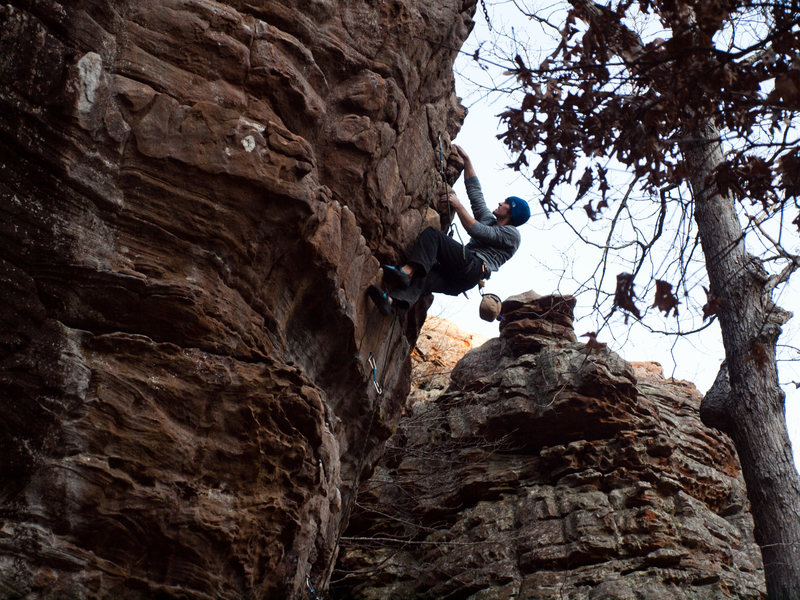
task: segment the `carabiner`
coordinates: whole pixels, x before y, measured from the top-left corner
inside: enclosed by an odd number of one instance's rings
[[[373,384],[378,394],[381,395],[383,391],[382,388],[378,382],[377,375],[377,365],[373,353],[369,353],[368,362],[372,370]]]

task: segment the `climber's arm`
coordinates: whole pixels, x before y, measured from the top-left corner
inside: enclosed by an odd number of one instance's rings
[[[464,167],[463,174],[465,180],[474,177],[476,177],[476,173],[469,157],[465,151],[459,146],[454,144],[453,147],[457,152],[464,162]]]
[[[465,230],[469,231],[470,229],[477,221],[461,203],[454,192],[450,192],[447,199],[451,206],[455,211],[458,216],[461,223]]]

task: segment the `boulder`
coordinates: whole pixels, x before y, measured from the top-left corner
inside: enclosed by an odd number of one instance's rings
[[[359,486],[358,507],[341,542],[343,548],[333,579],[337,597],[363,599],[430,599],[456,597],[470,600],[564,598],[572,600],[761,599],[766,597],[760,551],[753,538],[753,522],[736,454],[730,439],[700,423],[701,396],[691,383],[665,379],[657,363],[629,363],[600,345],[577,342],[572,326],[574,297],[530,295],[504,301],[500,336],[470,351],[453,366],[448,390],[428,402],[415,404],[387,443],[387,452],[371,479]]]

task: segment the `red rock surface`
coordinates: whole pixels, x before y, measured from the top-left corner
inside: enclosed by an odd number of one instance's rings
[[[364,288],[379,277],[378,263],[395,259],[420,230],[423,214],[437,189],[439,135],[447,149],[464,113],[453,93],[452,60],[470,28],[475,1],[198,0],[100,1],[13,0],[0,5],[0,377],[0,500],[0,596],[35,598],[286,598],[305,593],[306,577],[321,585],[358,466],[367,472],[405,401],[416,320],[403,317],[394,326],[364,301]],[[386,392],[376,401],[367,357],[380,356],[379,374]]]
[[[734,448],[728,438],[702,425],[699,417],[700,395],[691,383],[665,379],[656,363],[629,364],[604,348],[592,350],[576,341],[572,326],[573,297],[528,295],[504,302],[502,335],[467,353],[453,368],[449,389],[433,401],[416,404],[387,443],[387,453],[371,479],[360,487],[357,510],[342,540],[343,550],[334,578],[338,597],[362,599],[412,598],[617,600],[764,599],[765,591],[760,552],[753,538],[753,523]]]

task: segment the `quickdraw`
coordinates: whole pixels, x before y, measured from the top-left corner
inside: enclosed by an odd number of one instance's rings
[[[375,358],[373,353],[369,353],[368,362],[371,369],[373,384],[375,388],[378,395],[380,395],[383,393],[383,389],[378,381],[377,366]]]
[[[306,583],[308,588],[313,596],[314,600],[321,600],[317,594],[314,588],[311,584],[310,579],[311,578],[307,575],[306,579]]]
[[[443,151],[442,139],[442,135],[440,132],[438,135],[440,170],[440,174],[445,187],[445,196],[449,196],[449,185],[446,178],[446,174]],[[449,227],[448,234],[452,237],[453,233],[455,229],[454,224],[451,207],[449,201],[447,202]]]
[[[442,132],[438,133],[440,169],[440,174],[445,187],[445,198],[449,197],[450,187],[446,175],[445,165],[442,142]],[[454,232],[462,246],[462,252],[465,258],[466,256],[466,248],[459,232],[455,225],[451,207],[449,200],[447,200],[448,212],[448,219],[449,223],[448,236],[453,237]]]
[[[342,522],[347,522],[351,513],[358,492],[363,465],[366,455],[366,451],[369,438],[376,416],[380,409],[380,398],[378,397],[373,402],[370,418],[355,471],[355,475],[349,500],[345,503]],[[323,588],[327,587],[334,569],[334,560],[339,546],[342,530],[339,528],[332,552],[323,579]],[[372,382],[379,397],[383,392],[382,384],[378,382],[378,367],[374,354],[370,352],[368,362],[371,372]],[[383,378],[385,383],[386,367],[397,321],[397,312],[394,313],[383,360],[384,368]]]

